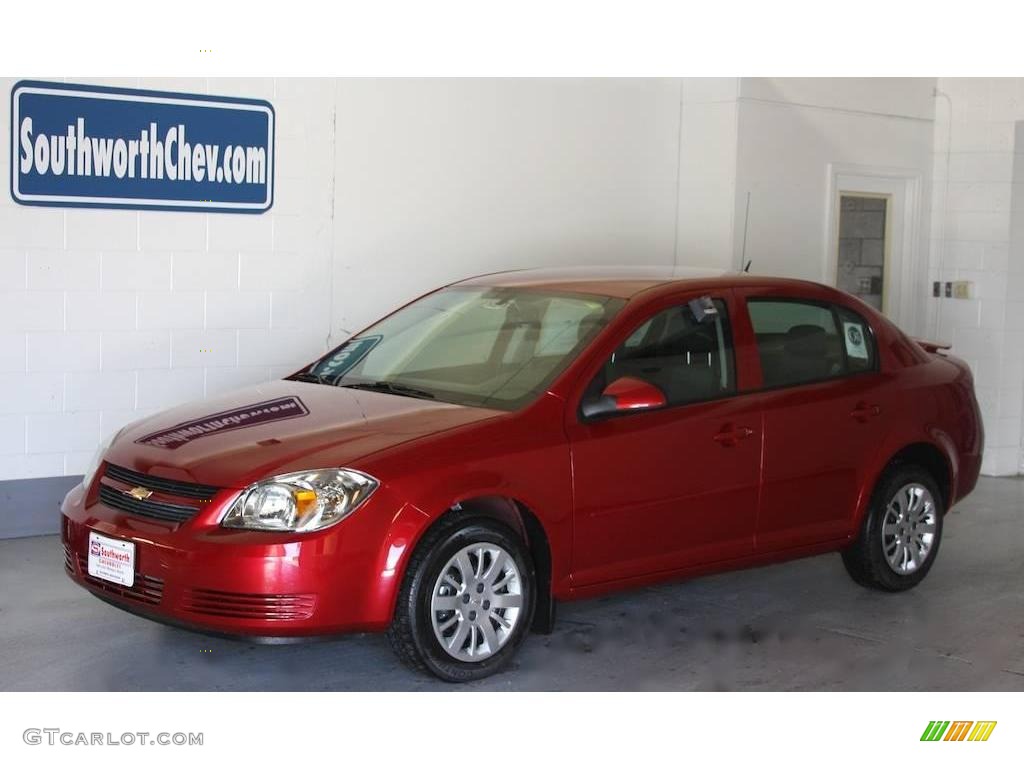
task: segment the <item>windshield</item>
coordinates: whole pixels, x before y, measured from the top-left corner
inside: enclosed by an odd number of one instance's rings
[[[540,394],[624,304],[622,300],[608,297],[515,288],[465,287],[443,289],[413,302],[342,345],[296,377],[328,384],[373,389],[393,394],[435,399],[454,403],[512,409],[520,407]]]

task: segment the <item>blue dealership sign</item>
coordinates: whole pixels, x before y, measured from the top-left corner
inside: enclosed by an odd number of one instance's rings
[[[28,81],[15,84],[11,96],[12,136],[11,191],[14,201],[28,205],[262,213],[273,204],[275,113],[270,103],[260,100]]]

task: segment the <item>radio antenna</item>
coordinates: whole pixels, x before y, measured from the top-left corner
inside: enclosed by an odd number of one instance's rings
[[[751,196],[750,190],[747,193],[743,235],[741,255],[740,263],[743,264],[746,257],[747,235],[748,231]],[[752,261],[746,261],[743,270],[744,273],[748,272]]]

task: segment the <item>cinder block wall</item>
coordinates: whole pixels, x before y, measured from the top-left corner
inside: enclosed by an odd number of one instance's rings
[[[970,362],[986,429],[986,453],[983,473],[1001,475],[1018,474],[1024,467],[1024,454],[1021,449],[1024,402],[1024,235],[1024,171],[1021,123],[1024,119],[1024,78],[939,78],[937,86],[941,94],[936,101],[930,266],[930,280],[969,280],[975,289],[970,300],[928,299],[928,334],[953,343],[955,352]]]
[[[330,325],[331,197],[334,149],[334,91],[332,81],[127,79],[87,81],[93,84],[271,99],[278,115],[275,205],[267,215],[244,215],[39,208],[18,206],[6,191],[0,198],[0,480],[79,475],[101,438],[132,420],[188,399],[210,397],[231,388],[276,378],[323,350]],[[0,124],[5,147],[10,147],[10,99],[0,98]],[[10,178],[10,151],[0,152],[0,176]],[[15,80],[0,80],[0,91],[8,95]]]

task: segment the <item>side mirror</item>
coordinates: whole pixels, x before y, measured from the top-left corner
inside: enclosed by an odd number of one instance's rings
[[[588,418],[607,414],[659,408],[666,405],[667,401],[663,392],[653,384],[634,377],[620,377],[606,387],[599,398],[583,404],[581,410],[583,415]]]

